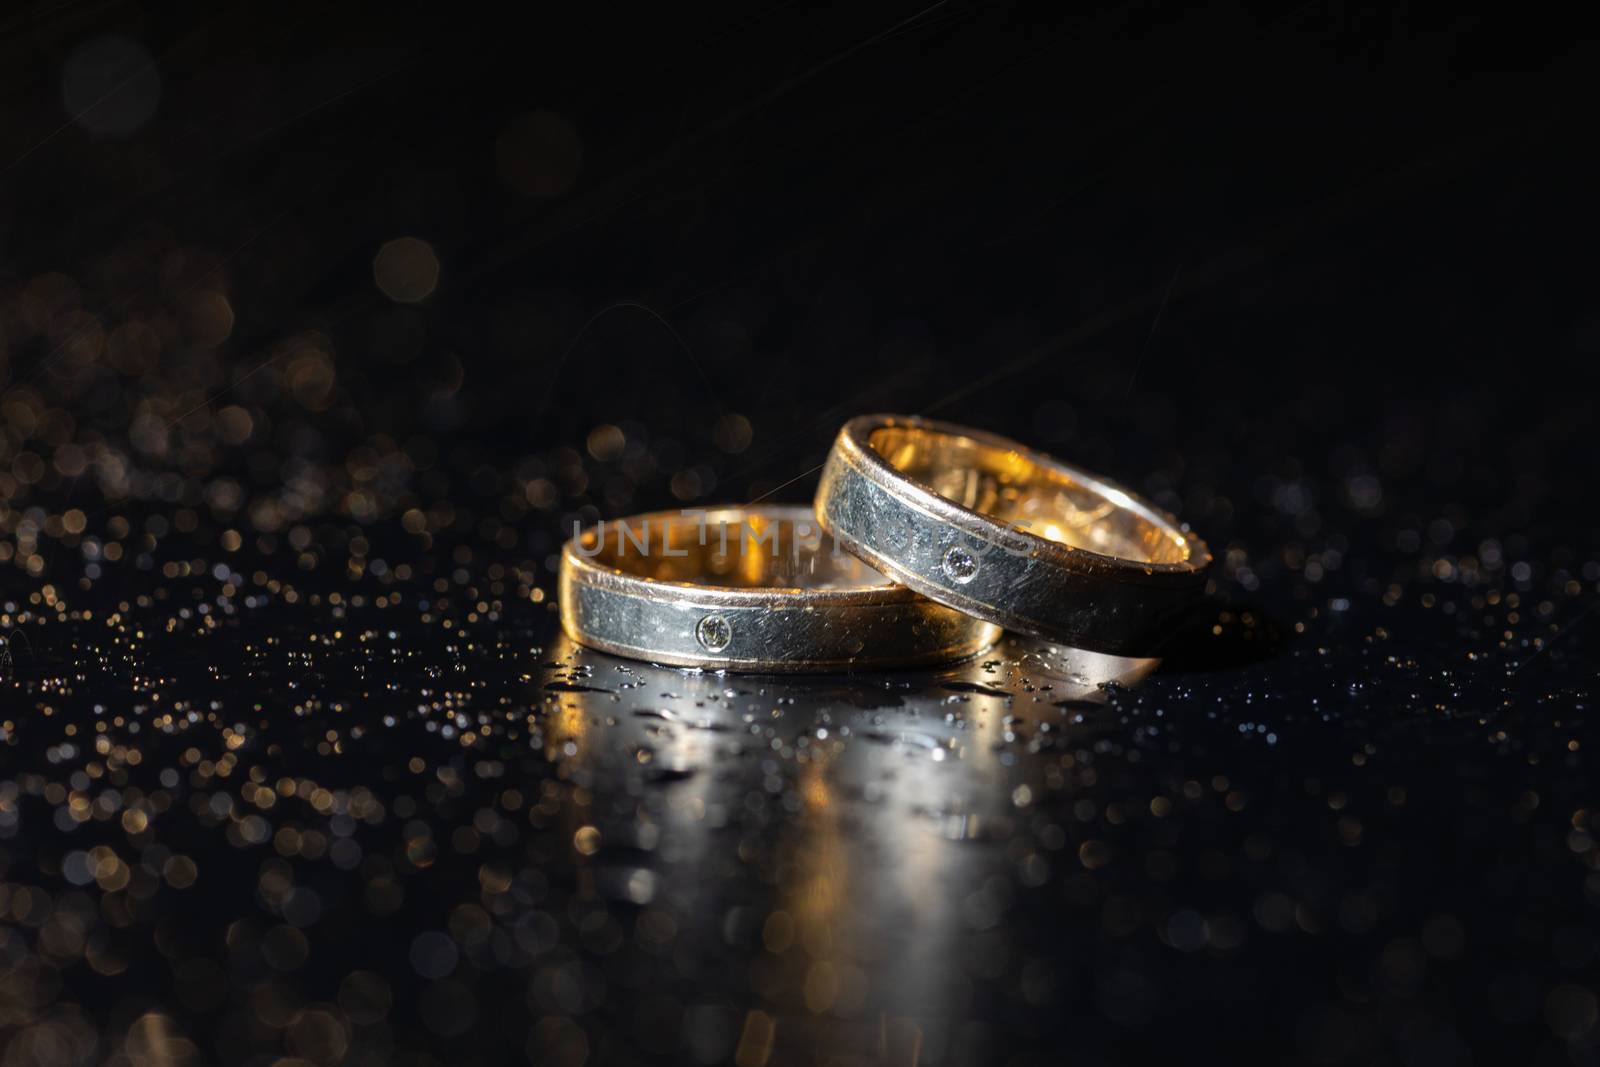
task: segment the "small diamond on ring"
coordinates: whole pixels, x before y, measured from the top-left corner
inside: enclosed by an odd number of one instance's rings
[[[732,626],[722,615],[712,614],[700,619],[695,630],[696,639],[706,649],[711,652],[720,652],[728,646],[732,638]]]
[[[952,546],[944,555],[942,564],[944,572],[953,581],[964,584],[970,581],[976,574],[979,567],[977,559],[968,551],[958,546]]]

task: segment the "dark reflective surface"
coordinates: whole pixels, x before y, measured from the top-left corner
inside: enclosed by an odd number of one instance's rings
[[[560,700],[572,731],[560,741],[564,776],[577,783],[629,783],[596,823],[600,858],[622,863],[599,876],[633,898],[660,896],[688,913],[720,913],[719,942],[737,958],[724,994],[753,1005],[738,1021],[737,1054],[746,1060],[780,1063],[881,1056],[890,1038],[908,1061],[926,1044],[929,1063],[944,1058],[975,992],[967,965],[1011,973],[1015,948],[993,935],[1017,891],[1043,884],[1068,841],[1064,830],[1046,820],[1039,839],[1035,803],[1060,790],[1080,759],[1092,763],[1093,715],[1106,713],[1104,685],[1132,684],[1154,664],[1009,643],[994,654],[946,671],[829,683],[683,673],[629,663],[567,646],[558,647],[558,684],[581,685]],[[710,1033],[691,1033],[703,1054],[718,1048]],[[648,855],[629,858],[642,833],[649,839]],[[972,959],[973,941],[989,940]]]
[[[1434,1003],[1472,1007],[1428,1040],[1486,1043],[1587,1026],[1595,880],[1581,760],[1593,738],[1578,663],[1554,648],[1515,672],[1489,651],[1445,667],[1387,653],[1397,631],[1416,644],[1466,641],[1478,617],[1396,605],[1374,625],[1353,607],[1316,615],[1318,628],[1266,659],[1237,656],[1270,624],[1240,609],[1220,609],[1207,633],[1226,669],[1201,675],[1009,639],[990,654],[945,670],[805,679],[704,674],[621,660],[572,646],[531,588],[465,571],[454,582],[252,583],[225,564],[164,581],[119,607],[94,598],[10,606],[1,814],[4,1020],[16,1062],[93,1062],[112,1054],[165,1062],[244,1062],[292,1052],[317,1063],[493,1062],[526,1054],[549,1062],[924,1063],[1054,1062],[1064,1046],[1091,1062],[1173,1055],[1192,1040],[1243,1055],[1288,1044],[1314,1059],[1366,1059],[1398,1039],[1350,1004],[1415,1015]]]

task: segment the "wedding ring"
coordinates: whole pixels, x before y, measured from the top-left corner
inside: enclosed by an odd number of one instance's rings
[[[1091,650],[1137,656],[1157,648],[1173,622],[1202,593],[1210,555],[1203,541],[1174,519],[1116,484],[996,435],[917,417],[877,415],[853,419],[841,429],[825,465],[815,503],[816,518],[841,546],[888,577],[936,601],[1008,629]]]
[[[673,666],[773,673],[934,664],[975,654],[998,640],[1000,628],[934,602],[890,581],[850,554],[839,552],[806,507],[754,506],[745,508],[660,512],[596,525],[575,535],[562,550],[558,597],[564,631],[576,642],[607,652]]]

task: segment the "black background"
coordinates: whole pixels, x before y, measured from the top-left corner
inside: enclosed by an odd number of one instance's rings
[[[1577,32],[1496,16],[1332,6],[950,4],[580,5],[526,8],[68,4],[13,9],[0,20],[0,298],[5,392],[72,417],[44,448],[8,413],[12,472],[43,456],[43,475],[8,482],[7,535],[30,507],[84,510],[91,535],[107,520],[197,512],[72,594],[101,612],[163,584],[162,561],[215,556],[219,530],[244,525],[251,564],[324,592],[344,588],[348,545],[465,585],[491,563],[517,569],[523,586],[489,643],[548,637],[553,554],[572,523],[657,507],[769,498],[804,502],[837,424],[867,410],[924,413],[1005,433],[1136,487],[1196,526],[1217,555],[1214,610],[1253,618],[1251,640],[1186,641],[1145,690],[1190,724],[1102,790],[1128,794],[1224,772],[1250,784],[1262,832],[1297,856],[1215,880],[1184,866],[1171,896],[1243,916],[1253,938],[1201,962],[1164,941],[1165,904],[1130,925],[1062,906],[1057,880],[1019,901],[1001,927],[1036,953],[1085,961],[1048,1005],[996,989],[965,1004],[980,1036],[927,1043],[924,1062],[1136,1062],[1216,1051],[1273,1062],[1591,1062],[1595,1020],[1596,851],[1586,832],[1596,584],[1592,422],[1600,323],[1594,264],[1595,51]],[[643,991],[624,982],[581,1022],[592,1062],[663,1061],[725,1046],[673,1040],[681,1021],[654,994],[717,984],[684,967]],[[483,1062],[544,1051],[557,1032],[453,1034],[437,1006],[394,1031],[404,1053]],[[203,658],[240,668],[232,695],[278,691],[252,645],[317,629],[305,603],[241,618]],[[11,697],[37,708],[41,681],[102,645],[66,624],[14,649]],[[214,1058],[243,1058],[173,964],[139,984]],[[439,284],[419,303],[395,303],[374,282],[374,255],[400,236],[430,243]],[[138,675],[205,683],[192,647],[176,639],[97,675],[112,700]],[[162,356],[136,368],[77,345],[83,330],[135,320],[159,324]],[[40,819],[8,843],[11,882],[57,886],[65,851]],[[71,538],[29,570],[19,549],[0,582],[8,600],[80,581]],[[111,1049],[131,1023],[123,987],[63,974]],[[76,477],[50,458],[66,442],[120,449],[150,478]],[[201,343],[182,322],[198,291],[225,295],[233,327]],[[1257,932],[1262,893],[1283,891],[1306,908],[1299,933]],[[1252,858],[1249,833],[1197,818],[1192,847]],[[334,998],[342,967],[315,953],[295,981],[309,1000]],[[44,768],[46,736],[10,733],[7,780]],[[236,908],[214,897],[192,914],[198,959]],[[307,393],[294,383],[297,338],[316,335],[328,361]],[[1343,779],[1367,825],[1356,849],[1325,798]],[[192,837],[196,861],[256,879],[255,860]],[[254,436],[225,442],[208,417],[230,404],[252,413]],[[117,63],[73,76],[78,49],[109,35]],[[172,447],[141,446],[140,404],[153,404]],[[741,1019],[750,992],[728,977],[711,998]],[[1284,749],[1242,740],[1271,707]],[[401,515],[452,506],[420,542]],[[298,692],[358,684],[327,663]],[[556,884],[584,861],[550,852],[543,861]],[[216,479],[232,479],[244,501],[218,506]],[[286,501],[287,519],[251,512],[256,499]]]
[[[1068,13],[1051,5],[945,4],[922,8],[776,6],[645,10],[599,5],[528,9],[514,22],[472,12],[335,13],[319,8],[64,6],[10,19],[4,247],[13,277],[84,267],[149,222],[224,259],[238,318],[229,344],[239,360],[306,326],[333,332],[340,388],[358,400],[359,430],[402,436],[417,426],[419,392],[459,377],[462,408],[444,419],[514,447],[574,443],[596,423],[632,420],[693,443],[721,410],[747,414],[759,431],[723,496],[791,476],[819,457],[840,415],[871,409],[937,411],[1048,444],[1076,440],[1075,454],[1133,482],[1172,456],[1187,425],[1212,422],[1234,448],[1269,447],[1299,424],[1352,436],[1398,422],[1418,427],[1397,449],[1422,455],[1461,406],[1546,400],[1589,382],[1595,336],[1587,258],[1594,168],[1587,52],[1574,40],[1465,15],[1439,22],[1402,8],[1383,16],[1328,8],[1122,6]],[[155,114],[128,139],[88,136],[62,108],[62,64],[76,46],[105,32],[126,35],[147,50],[161,86]],[[580,155],[567,192],[529,197],[502,180],[495,145],[520,118],[537,111],[564,121]],[[376,247],[403,234],[432,242],[444,267],[435,296],[403,323],[370,281]],[[1541,408],[1486,408],[1473,419],[1487,461],[1550,418]]]

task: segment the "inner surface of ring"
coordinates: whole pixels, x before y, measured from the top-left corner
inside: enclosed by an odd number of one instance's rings
[[[871,448],[896,469],[954,503],[1040,537],[1069,546],[1142,563],[1184,563],[1190,551],[1181,536],[1117,500],[1074,479],[1065,472],[1036,462],[1016,451],[998,449],[971,438],[910,427],[893,426],[876,429],[867,438]]]
[[[750,512],[664,513],[607,521],[584,532],[577,545],[580,555],[598,564],[646,579],[731,588],[860,589],[889,587],[891,583],[875,569],[842,551],[803,507]]]

